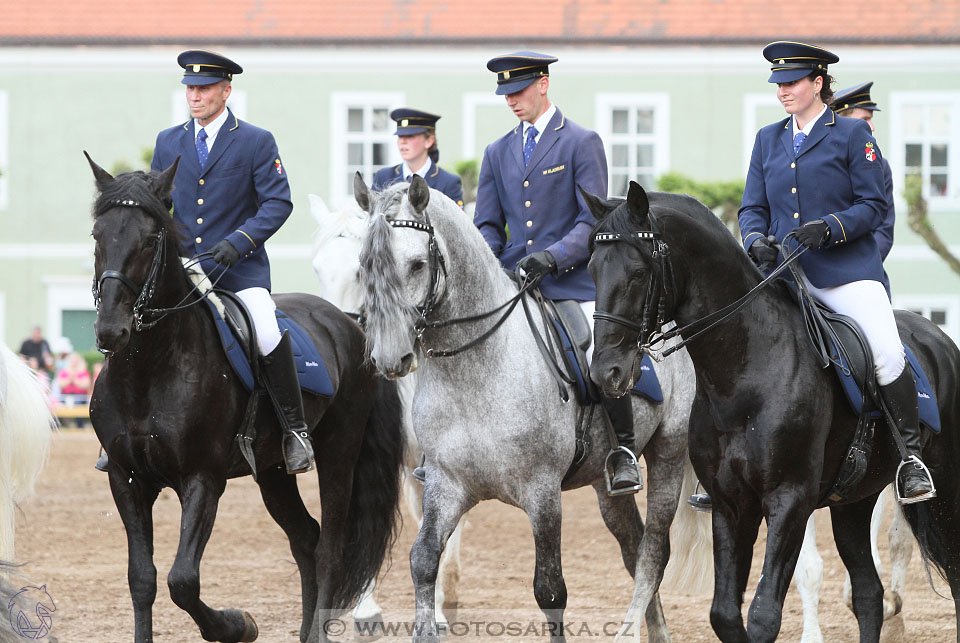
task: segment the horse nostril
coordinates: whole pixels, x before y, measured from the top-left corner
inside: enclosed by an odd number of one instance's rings
[[[414,359],[414,354],[412,353],[408,353],[401,358],[400,365],[398,372],[404,373],[409,371]]]

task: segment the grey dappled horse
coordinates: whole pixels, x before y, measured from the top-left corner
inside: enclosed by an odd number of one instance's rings
[[[369,352],[381,372],[394,379],[419,369],[412,410],[415,432],[427,458],[427,478],[423,498],[423,522],[410,556],[416,599],[415,641],[437,641],[433,594],[443,546],[463,514],[480,501],[493,498],[522,509],[530,518],[536,547],[535,597],[549,624],[552,642],[563,641],[563,616],[567,595],[561,568],[561,490],[593,485],[605,524],[619,541],[624,564],[635,580],[634,594],[626,619],[637,633],[644,614],[650,641],[670,641],[657,591],[670,550],[668,534],[677,509],[687,456],[687,427],[695,377],[685,353],[658,369],[666,403],[655,405],[635,397],[636,449],[647,462],[647,529],[631,496],[608,497],[601,472],[611,441],[596,413],[586,432],[592,446],[581,468],[568,481],[563,478],[574,457],[577,404],[563,402],[541,356],[524,314],[516,308],[496,331],[484,341],[455,356],[424,359],[424,349],[456,349],[490,329],[496,318],[415,331],[419,307],[427,303],[430,320],[448,320],[490,311],[516,295],[518,290],[462,209],[418,178],[373,194],[358,174],[353,188],[358,202],[371,218],[360,259]],[[680,519],[697,520],[692,511],[683,511]],[[682,546],[675,543],[679,552],[698,550]]]

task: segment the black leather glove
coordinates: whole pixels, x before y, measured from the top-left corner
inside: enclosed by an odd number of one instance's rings
[[[526,274],[525,281],[534,285],[538,284],[549,274],[555,273],[557,266],[555,259],[549,251],[540,251],[529,255],[518,262],[518,268],[523,269]]]
[[[793,230],[797,240],[801,244],[811,249],[821,248],[829,239],[831,231],[827,223],[821,219],[809,222]]]
[[[779,255],[778,249],[774,247],[775,238],[771,237],[760,237],[753,242],[749,248],[749,255],[753,261],[761,270],[765,270],[767,267],[775,265]]]
[[[228,240],[223,240],[215,245],[211,251],[212,257],[215,262],[228,268],[236,264],[240,257],[239,253],[233,245]]]

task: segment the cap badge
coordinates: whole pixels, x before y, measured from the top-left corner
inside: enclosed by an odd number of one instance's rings
[[[508,71],[504,71],[503,74],[503,79],[505,80],[509,80],[510,78],[510,72]]]
[[[409,125],[409,120],[407,119],[403,119],[400,124],[401,124],[401,127],[408,127]]]
[[[199,73],[201,69],[201,65],[197,64],[196,64],[192,66],[193,68],[194,73]]]
[[[778,64],[785,64],[785,60],[781,59],[778,62]]]

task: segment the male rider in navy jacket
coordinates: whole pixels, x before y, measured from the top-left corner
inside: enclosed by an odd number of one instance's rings
[[[587,270],[589,237],[595,221],[577,188],[605,197],[607,193],[607,165],[600,136],[565,117],[548,99],[549,65],[558,58],[533,52],[523,51],[491,59],[486,66],[498,75],[496,94],[505,96],[506,103],[520,121],[517,126],[485,149],[479,178],[474,222],[504,267],[511,270],[519,266],[530,280],[538,281],[545,297],[556,300],[571,299],[580,302],[592,329],[595,287]],[[639,490],[639,474],[633,454],[634,438],[631,399],[629,395],[620,399],[606,399],[603,403],[612,420],[620,447],[612,458],[613,468],[612,488],[621,492]]]

